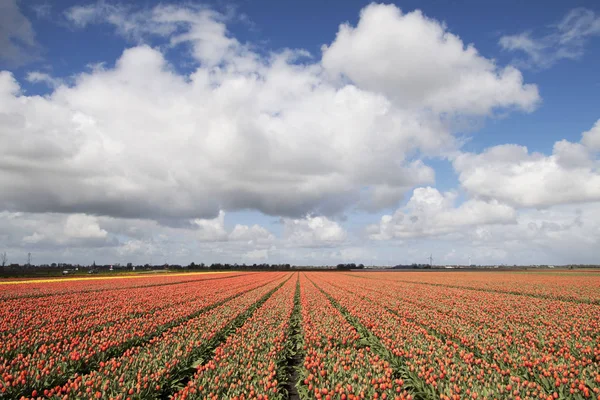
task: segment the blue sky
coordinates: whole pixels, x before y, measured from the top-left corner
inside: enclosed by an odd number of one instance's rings
[[[599,101],[600,81],[600,8],[595,1],[549,2],[491,1],[406,1],[384,4],[354,1],[300,2],[132,2],[10,1],[5,2],[0,37],[0,104],[1,182],[6,189],[0,196],[0,245],[16,262],[32,251],[40,262],[66,261],[135,262],[164,258],[176,262],[289,262],[299,264],[331,264],[354,261],[373,265],[423,261],[431,252],[440,263],[461,264],[470,258],[480,264],[599,262],[594,250],[600,243]]]

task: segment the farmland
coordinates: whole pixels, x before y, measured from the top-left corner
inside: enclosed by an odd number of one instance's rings
[[[108,278],[7,281],[0,283],[1,314],[0,335],[0,398],[105,399],[351,399],[355,398],[408,399],[600,399],[600,273],[596,272],[323,272],[240,272]]]

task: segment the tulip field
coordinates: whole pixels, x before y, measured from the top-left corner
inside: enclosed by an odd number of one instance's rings
[[[0,399],[434,399],[600,399],[600,271],[539,271],[425,272],[307,271],[194,273],[46,279],[0,280]]]

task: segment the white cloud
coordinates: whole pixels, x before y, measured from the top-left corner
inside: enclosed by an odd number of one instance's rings
[[[229,235],[229,240],[236,241],[251,241],[255,242],[259,241],[264,242],[269,242],[274,240],[275,238],[268,230],[263,227],[256,224],[252,226],[237,224]]]
[[[521,73],[512,67],[500,68],[492,61],[481,56],[472,45],[465,46],[459,37],[449,32],[443,24],[426,17],[419,11],[403,14],[396,6],[371,4],[363,9],[357,26],[353,27],[348,24],[341,25],[335,41],[323,50],[323,64],[327,71],[344,75],[361,88],[384,94],[396,104],[402,107],[431,109],[436,112],[484,115],[499,107],[516,107],[530,112],[540,99],[535,85],[524,85]]]
[[[114,26],[118,33],[131,40],[138,42],[144,42],[147,36],[156,37],[168,37],[168,45],[172,47],[182,44],[192,44],[193,56],[199,61],[210,67],[215,66],[225,61],[240,66],[240,61],[250,61],[257,56],[250,52],[234,38],[229,36],[224,22],[228,19],[223,15],[206,7],[191,4],[183,7],[167,4],[160,4],[151,9],[134,10],[121,4],[109,4],[102,1],[93,4],[73,6],[64,12],[66,18],[77,28],[84,28],[88,25],[104,23]],[[258,59],[256,63],[251,61],[250,66],[255,69],[258,65]]]
[[[480,154],[464,153],[458,156],[453,163],[455,169],[459,174],[460,184],[473,196],[494,199],[519,207],[545,207],[558,204],[600,201],[600,161],[594,157],[595,135],[594,129],[584,134],[582,143],[574,143],[564,140],[555,143],[552,155],[548,156],[538,153],[529,153],[527,147],[515,145],[501,145],[490,148]]]
[[[419,151],[438,151],[456,146],[451,134],[434,115],[424,118],[414,111],[396,107],[383,95],[327,80],[319,63],[300,65],[293,62],[298,52],[284,51],[265,60],[230,38],[222,22],[207,10],[160,6],[144,14],[148,19],[145,25],[137,14],[109,13],[122,16],[138,32],[167,33],[173,43],[189,42],[201,64],[190,76],[177,75],[159,50],[143,45],[126,50],[112,69],[100,68],[77,76],[72,86],[59,85],[48,97],[18,95],[18,86],[10,74],[2,74],[0,134],[10,145],[0,150],[3,167],[0,181],[6,189],[0,197],[0,202],[6,209],[39,212],[75,212],[133,218],[178,219],[214,217],[220,209],[255,209],[271,215],[299,216],[309,212],[336,214],[359,200],[364,187],[374,188],[364,193],[375,196],[374,205],[390,203],[379,199],[382,188],[395,199],[412,186],[433,182],[433,170],[421,162],[408,161],[408,156]],[[87,9],[75,14],[80,26],[92,20]],[[109,19],[108,14],[94,11],[91,15]],[[48,78],[36,75],[30,78],[39,80]]]
[[[483,226],[472,232],[465,232],[462,244],[467,245],[474,249],[495,249],[504,251],[502,258],[496,258],[496,262],[519,263],[541,263],[554,264],[583,263],[597,263],[597,257],[596,250],[600,244],[600,203],[581,204],[576,208],[568,205],[562,206],[555,206],[540,210],[532,209],[520,211],[515,225],[503,225]],[[480,257],[480,263],[491,258]]]
[[[441,23],[416,12],[404,14],[394,6],[366,6],[356,27],[342,24],[336,38],[324,48],[321,60],[299,48],[265,54],[250,43],[241,43],[227,29],[228,18],[204,7],[160,5],[151,9],[100,2],[69,9],[65,15],[75,28],[82,29],[91,24],[108,24],[133,44],[117,58],[61,81],[43,72],[30,71],[27,81],[46,84],[52,89],[47,96],[28,96],[10,72],[0,70],[0,207],[15,222],[0,224],[0,243],[13,251],[29,250],[81,260],[180,262],[266,260],[273,262],[324,263],[377,261],[376,253],[359,245],[334,218],[356,208],[377,211],[395,206],[412,188],[434,184],[436,175],[424,156],[448,155],[460,149],[459,131],[449,120],[478,119],[502,109],[532,110],[540,100],[536,86],[524,84],[521,73],[513,67],[504,67],[478,53],[473,45],[466,45]],[[434,237],[447,239],[477,228],[515,223],[515,211],[508,205],[537,204],[509,193],[498,197],[461,168],[461,181],[473,198],[457,206],[456,194],[423,187],[415,190],[409,204],[370,229],[374,239]],[[597,171],[593,152],[599,148],[596,127],[585,134],[581,143],[558,142],[553,156],[531,155],[516,148],[499,148],[482,155],[463,154],[459,159],[479,172],[492,164],[508,170],[498,182],[512,184],[511,162],[529,159],[537,178],[546,176],[537,161],[549,160],[555,170],[586,172],[581,179],[593,184]],[[277,237],[260,225],[235,225],[231,230],[225,227],[225,212],[244,209],[282,217],[283,236]],[[486,243],[480,253],[499,254]]]
[[[32,11],[33,11],[38,19],[47,19],[51,16],[52,10],[52,6],[51,4],[46,2],[47,3],[32,4],[30,7]]]
[[[35,33],[30,21],[20,12],[18,0],[4,0],[0,2],[0,65],[5,64],[12,67],[20,66],[34,60],[38,57],[38,45],[35,38]]]
[[[68,237],[77,238],[107,238],[107,231],[99,227],[97,217],[79,214],[68,215],[65,225],[65,233]]]
[[[27,73],[26,80],[32,83],[43,83],[51,88],[55,88],[63,84],[62,80],[53,77],[47,73],[36,71],[31,71]]]
[[[116,7],[103,2],[99,2],[96,4],[73,6],[65,11],[65,17],[77,27],[82,28],[95,21],[111,13],[111,9],[116,11]]]
[[[468,200],[456,207],[457,194],[453,192],[440,193],[437,189],[429,187],[415,189],[412,196],[405,207],[396,211],[393,215],[384,215],[379,223],[375,225],[370,225],[367,229],[370,238],[377,240],[387,240],[397,238],[402,239],[418,237],[436,236],[448,234],[462,230],[466,227],[488,224],[508,224],[516,222],[516,213],[513,208],[495,201]]]
[[[225,213],[221,210],[216,218],[212,219],[193,219],[192,224],[198,227],[197,237],[203,241],[223,241],[227,240],[228,236],[224,225],[224,221]]]
[[[108,247],[115,246],[117,242],[107,231],[100,226],[100,222],[97,217],[81,214],[64,215],[60,214],[36,214],[0,212],[0,239],[7,245],[13,247],[25,246],[30,247],[51,247],[72,246],[93,248],[98,247]]]
[[[413,26],[425,35],[429,55],[409,65],[402,58],[390,58],[386,68],[374,78],[387,77],[393,84],[375,87],[364,70],[355,84],[342,84],[328,75],[319,61],[299,64],[296,59],[307,53],[301,50],[286,50],[263,57],[229,35],[225,25],[226,18],[206,8],[162,5],[139,11],[101,2],[91,6],[78,6],[68,11],[66,16],[78,26],[108,21],[122,34],[141,42],[148,36],[168,41],[166,47],[155,48],[142,44],[124,51],[113,68],[99,67],[71,78],[73,85],[58,85],[47,97],[25,96],[10,73],[0,74],[0,138],[9,145],[0,149],[0,207],[14,211],[79,213],[131,218],[147,218],[171,224],[195,218],[214,218],[220,210],[254,209],[269,215],[296,217],[309,214],[338,215],[357,203],[373,211],[395,204],[411,187],[434,183],[434,171],[415,156],[456,150],[458,144],[442,116],[430,111],[484,114],[496,107],[532,107],[538,99],[536,87],[522,84],[519,72],[510,68],[502,70],[478,54],[472,46],[465,49],[459,39],[445,31],[440,24],[417,13],[403,15],[394,7],[369,6],[362,14],[354,39],[384,35],[373,19],[383,18],[398,35]],[[165,57],[170,48],[185,43],[198,63],[189,75],[180,75]],[[324,53],[323,63],[329,72],[339,67],[338,52],[348,48],[348,27],[343,27],[335,40]],[[400,40],[384,41],[376,55],[397,53],[393,43],[402,42],[410,49],[425,39],[399,35]],[[437,82],[428,66],[432,64],[450,66],[437,72],[445,77]],[[396,94],[418,98],[420,92],[427,95],[410,104],[397,101]],[[55,84],[48,75],[32,74],[29,79]],[[364,47],[361,58],[367,59],[372,49]]]
[[[527,57],[526,61],[521,60],[521,65],[542,68],[548,68],[562,59],[579,59],[584,53],[584,47],[587,41],[592,37],[600,35],[600,17],[592,10],[584,8],[575,8],[568,12],[560,22],[552,27],[550,32],[537,38],[530,32],[523,32],[518,34],[502,36],[499,43],[504,50],[523,52]]]
[[[600,119],[595,124],[590,130],[583,133],[581,142],[593,151],[600,152]]]
[[[248,261],[253,263],[257,261],[267,261],[269,257],[269,253],[267,249],[261,249],[259,250],[252,250],[248,252],[243,255],[243,259],[250,260]]]
[[[284,238],[290,244],[307,247],[315,247],[337,245],[344,241],[347,236],[346,232],[337,222],[330,220],[326,217],[322,216],[307,216],[302,219],[284,219]]]
[[[186,263],[207,261],[206,250],[216,262],[215,254],[219,254],[229,262],[238,262],[242,254],[265,250],[273,251],[275,245],[284,242],[259,225],[248,226],[238,224],[229,232],[224,226],[225,213],[221,211],[215,219],[193,219],[184,224],[170,226],[149,220],[123,219],[108,217],[98,217],[84,214],[14,213],[3,211],[0,215],[0,248],[13,255],[33,252],[37,263],[48,262],[49,253],[53,258],[60,254],[69,258],[63,261],[90,263],[94,260],[101,262],[130,262],[149,263],[153,257],[155,263],[172,262]]]

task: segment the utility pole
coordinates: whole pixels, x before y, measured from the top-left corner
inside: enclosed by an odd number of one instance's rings
[[[431,253],[429,258],[430,268],[433,264],[433,258]]]
[[[7,256],[6,252],[2,252],[4,253],[0,254],[0,262],[2,267],[4,267],[6,265],[8,258],[7,260]]]

